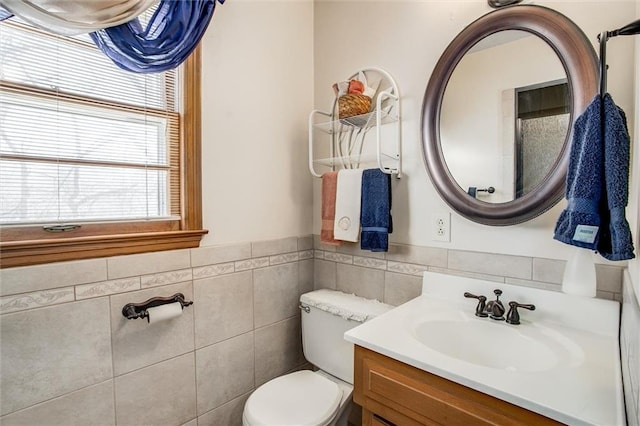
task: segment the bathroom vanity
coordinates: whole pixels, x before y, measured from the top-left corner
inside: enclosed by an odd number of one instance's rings
[[[363,425],[430,425],[434,424],[447,425],[494,425],[498,424],[527,426],[534,425],[560,425],[560,423],[541,415],[411,366],[362,347],[356,345],[355,350],[354,391],[354,400],[363,407]]]
[[[380,425],[480,425],[484,424],[501,425],[563,424],[580,425],[625,425],[618,340],[619,306],[618,302],[572,296],[556,292],[441,274],[425,272],[421,296],[345,333],[345,339],[355,344],[354,400],[363,407],[363,424]],[[510,301],[536,305],[535,311],[521,310],[519,325],[476,316],[477,300],[464,298],[465,291],[486,297],[491,302],[494,289],[502,289],[501,299],[506,307]]]

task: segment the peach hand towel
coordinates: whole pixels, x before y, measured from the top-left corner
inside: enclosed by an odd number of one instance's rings
[[[340,241],[334,239],[334,231],[335,211],[336,201],[337,179],[338,172],[327,172],[322,175],[322,202],[321,213],[322,223],[320,235],[320,239],[322,243],[333,245],[341,245]]]

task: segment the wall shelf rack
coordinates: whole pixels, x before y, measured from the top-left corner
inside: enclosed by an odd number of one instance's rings
[[[402,133],[399,89],[395,81],[389,73],[377,67],[369,67],[358,70],[347,79],[350,80],[358,77],[362,73],[369,83],[373,82],[378,87],[372,99],[372,110],[368,113],[347,118],[338,119],[336,98],[330,112],[314,110],[309,114],[309,132],[308,136],[309,152],[309,169],[314,178],[323,176],[316,170],[316,166],[322,166],[332,170],[339,168],[362,168],[366,164],[375,164],[383,172],[400,178],[402,174]],[[328,149],[329,157],[315,158],[318,133],[329,135]],[[375,131],[375,153],[364,149],[368,142],[367,134],[371,130]],[[386,125],[396,126],[388,141],[383,141],[382,128]]]

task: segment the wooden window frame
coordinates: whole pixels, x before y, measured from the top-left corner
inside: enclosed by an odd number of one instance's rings
[[[202,237],[209,231],[202,229],[201,132],[201,49],[199,45],[185,62],[183,70],[183,88],[182,92],[184,107],[181,116],[181,152],[180,156],[181,172],[181,211],[180,220],[136,221],[98,224],[83,224],[80,229],[59,233],[49,233],[40,226],[12,226],[0,227],[0,268],[32,265],[45,263],[75,260],[198,247]]]

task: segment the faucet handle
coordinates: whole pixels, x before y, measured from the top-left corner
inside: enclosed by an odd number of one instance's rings
[[[494,302],[494,303],[499,305],[503,308],[502,301],[499,300],[499,298],[502,294],[503,293],[502,290],[498,289],[496,289],[493,291],[496,297],[496,299]]]
[[[515,301],[511,301],[509,304],[510,308],[506,318],[506,322],[513,325],[517,325],[520,324],[520,316],[516,308],[523,308],[531,311],[535,310],[535,305],[531,304],[521,304]]]
[[[475,315],[479,317],[487,317],[488,315],[485,311],[485,307],[486,297],[482,295],[478,296],[465,291],[464,296],[466,298],[473,298],[478,299],[478,306],[477,304]]]

